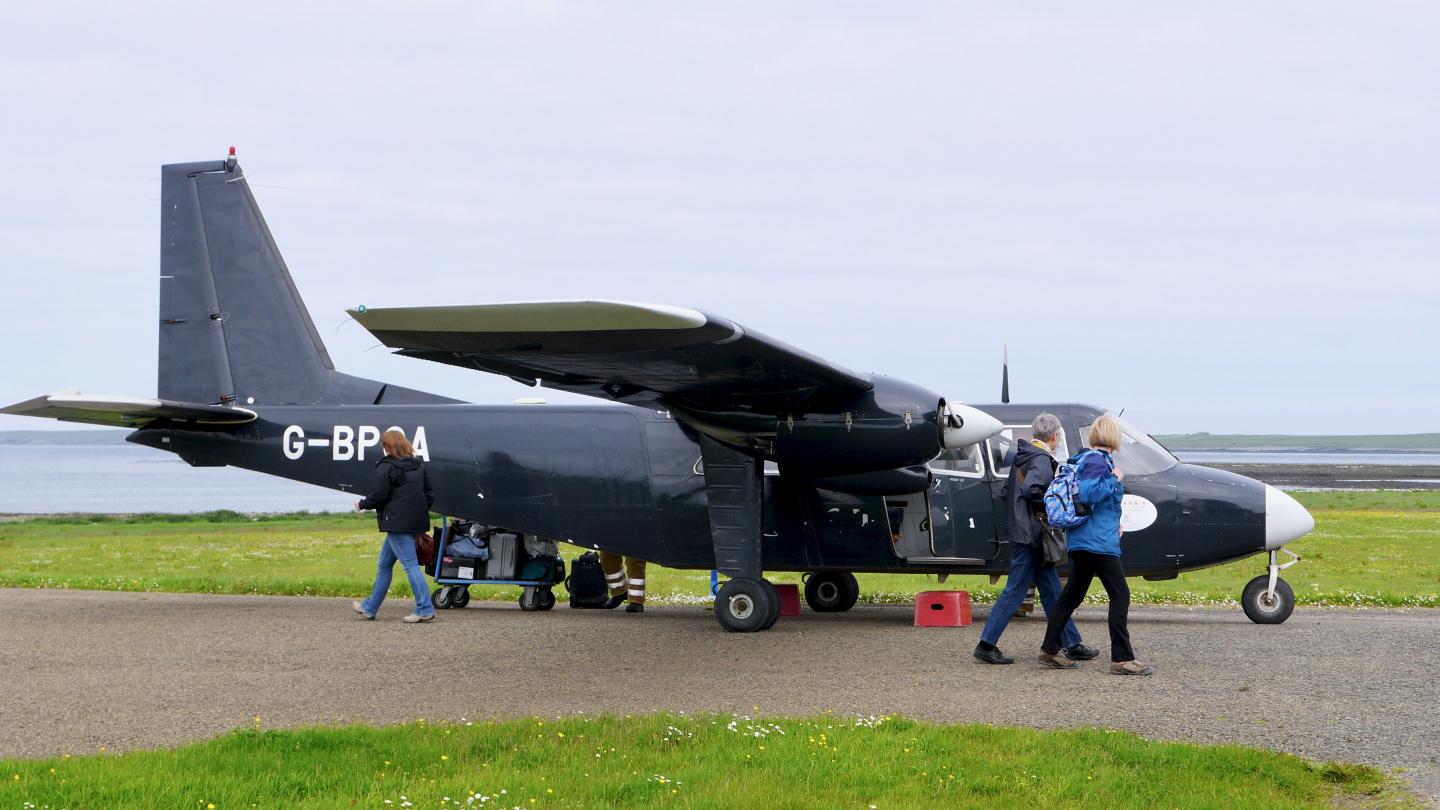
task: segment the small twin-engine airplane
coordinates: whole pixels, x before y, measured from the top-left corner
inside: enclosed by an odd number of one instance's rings
[[[175,453],[194,466],[232,465],[352,493],[368,486],[383,429],[402,428],[430,468],[437,512],[591,549],[603,549],[682,569],[718,570],[729,578],[715,596],[716,617],[727,631],[766,630],[778,617],[779,598],[765,571],[807,572],[805,598],[815,611],[846,611],[859,596],[854,572],[1003,575],[1010,555],[999,497],[1014,443],[1028,440],[1032,417],[1049,410],[1064,423],[1059,458],[1084,446],[1099,408],[1068,404],[968,407],[901,379],[852,371],[711,313],[681,307],[585,300],[350,310],[356,321],[399,354],[511,377],[519,382],[594,396],[605,404],[483,406],[351,376],[335,370],[232,152],[228,159],[163,166],[158,397],[85,396],[74,388],[4,408],[2,412],[135,428],[127,440]],[[1155,580],[1264,553],[1269,569],[1244,588],[1243,608],[1256,623],[1282,623],[1294,607],[1293,593],[1278,575],[1277,551],[1313,528],[1313,519],[1297,501],[1269,486],[1234,474],[1181,463],[1146,434],[1125,424],[1125,445],[1113,457],[1125,472],[1124,563],[1128,573]]]

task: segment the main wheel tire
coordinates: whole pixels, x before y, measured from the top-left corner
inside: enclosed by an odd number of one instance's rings
[[[1280,624],[1287,620],[1293,611],[1295,604],[1295,597],[1291,588],[1284,580],[1277,577],[1273,598],[1267,598],[1269,575],[1256,576],[1245,587],[1241,601],[1245,613],[1253,622],[1261,624]]]
[[[778,620],[782,606],[778,590],[774,584],[767,579],[763,578],[760,581],[769,593],[771,601],[771,607],[769,615],[760,630],[769,630]]]
[[[815,612],[841,612],[851,609],[858,599],[859,592],[858,582],[853,575],[847,572],[822,572],[809,575],[805,581],[805,601]]]
[[[556,598],[551,589],[546,588],[539,591],[539,610],[544,611],[552,610],[556,603]]]
[[[450,600],[450,606],[458,609],[466,607],[470,600],[470,595],[468,590],[468,586],[462,586],[457,588],[452,592]]]
[[[448,586],[435,589],[431,594],[433,606],[437,609],[447,609],[451,607],[451,596],[450,589]]]
[[[522,611],[531,612],[539,610],[540,599],[538,590],[533,588],[523,589],[518,601]]]
[[[731,632],[754,632],[764,629],[764,624],[770,617],[772,599],[771,592],[760,580],[741,578],[728,580],[720,588],[715,600],[715,616],[724,629]]]

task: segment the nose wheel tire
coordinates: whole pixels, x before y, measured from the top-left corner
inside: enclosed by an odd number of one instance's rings
[[[461,586],[452,591],[450,599],[450,606],[454,608],[465,608],[468,604],[470,600],[470,596],[467,586]]]
[[[841,612],[851,609],[858,599],[859,591],[858,583],[853,574],[846,572],[821,572],[808,575],[805,581],[805,601],[815,612]]]
[[[762,580],[740,578],[728,580],[720,587],[715,600],[715,616],[724,629],[731,632],[755,632],[765,629],[775,620],[771,618],[772,610],[778,617],[779,607],[778,592]]]
[[[1244,589],[1241,601],[1245,613],[1253,622],[1261,624],[1279,624],[1285,622],[1294,610],[1295,600],[1292,588],[1282,579],[1276,577],[1273,595],[1268,593],[1269,575],[1260,575],[1251,580]]]

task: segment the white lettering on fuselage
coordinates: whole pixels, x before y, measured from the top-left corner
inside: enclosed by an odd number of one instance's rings
[[[381,445],[382,431],[375,426],[363,425],[355,427],[339,425],[333,427],[331,438],[306,438],[303,428],[297,425],[290,425],[282,433],[282,451],[287,459],[298,460],[304,455],[306,447],[330,448],[332,461],[366,460],[366,449]],[[426,462],[430,461],[424,426],[417,426],[411,443],[417,457]],[[396,425],[386,429],[407,433]]]

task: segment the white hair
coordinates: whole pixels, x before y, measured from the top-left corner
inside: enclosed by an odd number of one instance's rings
[[[1061,428],[1061,422],[1055,415],[1048,413],[1041,413],[1032,421],[1032,435],[1037,441],[1048,442]]]

